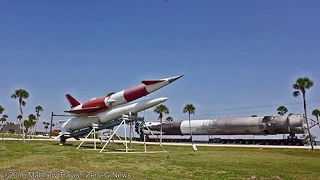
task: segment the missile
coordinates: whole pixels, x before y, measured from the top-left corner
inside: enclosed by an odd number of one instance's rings
[[[82,104],[69,94],[66,95],[66,97],[69,102],[71,109],[63,112],[68,112],[68,113],[77,115],[82,114],[94,114],[101,111],[108,110],[113,107],[125,104],[132,101],[136,100],[166,86],[180,78],[184,76],[182,75],[180,76],[176,76],[162,79],[150,80],[143,80],[141,84],[115,93],[110,95],[106,97],[97,98],[93,98],[89,101]]]
[[[191,120],[191,130],[193,135],[256,135],[279,134],[287,134],[291,133],[300,134],[304,134],[307,128],[304,115],[296,114],[298,115],[280,116],[271,116],[257,117],[237,118],[213,119],[195,120]],[[190,135],[189,120],[185,120],[181,121],[169,121],[163,122],[163,135]],[[139,134],[143,134],[150,135],[151,133],[156,134],[160,134],[160,122],[145,122],[147,127],[136,124],[136,132]]]
[[[166,101],[169,98],[165,97],[161,97],[163,98],[158,98],[154,99],[146,100],[130,104],[126,104],[121,106],[114,107],[109,110],[100,112],[95,116],[77,116],[70,119],[69,119],[61,125],[61,132],[69,132],[89,127],[91,127],[93,123],[96,124],[106,123],[109,121],[115,120],[119,118],[124,114],[129,114],[129,112],[135,113],[148,109]]]

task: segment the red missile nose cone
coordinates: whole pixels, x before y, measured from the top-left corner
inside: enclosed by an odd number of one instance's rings
[[[168,82],[169,80],[169,83],[171,83],[184,76],[185,75],[179,75],[181,76],[177,76],[169,78]]]

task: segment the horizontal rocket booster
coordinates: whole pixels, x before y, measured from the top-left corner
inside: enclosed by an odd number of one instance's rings
[[[118,106],[107,111],[104,111],[97,114],[97,116],[80,116],[72,118],[63,123],[61,127],[61,132],[70,132],[73,130],[77,130],[89,127],[91,127],[93,122],[97,124],[101,123],[105,123],[119,118],[124,114],[129,114],[129,112],[135,113],[148,109],[166,101],[169,98],[155,98],[157,99],[146,100],[139,102]]]
[[[277,134],[286,134],[290,133],[301,134],[305,133],[306,125],[305,116],[301,115],[292,115],[288,116],[269,116],[259,117],[237,118],[215,119],[195,120],[191,120],[191,130],[193,135],[254,135]],[[190,135],[189,120],[185,120],[181,121],[169,121],[163,122],[163,135]],[[148,126],[148,128],[136,125],[136,131],[140,134],[145,134],[150,135],[151,133],[148,129],[149,127],[153,134],[160,134],[160,122],[146,122],[146,126]]]

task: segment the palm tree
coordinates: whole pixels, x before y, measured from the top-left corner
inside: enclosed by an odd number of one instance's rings
[[[20,127],[21,128],[22,119],[22,115],[18,115],[17,118],[19,127],[18,134],[18,141],[20,136],[21,131]]]
[[[2,122],[0,130],[1,128],[3,132],[2,139],[3,141],[4,133],[3,124],[7,119],[8,117],[9,116],[5,114],[1,116],[3,117],[0,119],[1,123]]]
[[[0,119],[0,121],[2,122],[2,126],[3,124],[6,120],[8,117],[9,116],[5,114],[1,116],[3,117]]]
[[[31,129],[31,131],[29,135],[31,135],[28,137],[31,137],[32,133],[32,127],[33,129],[36,123],[36,119],[37,119],[35,115],[33,114],[29,114],[28,119],[31,123],[30,131]]]
[[[250,117],[257,117],[257,115],[253,115]]]
[[[320,114],[320,110],[319,109],[315,109],[312,111],[312,115],[316,117],[317,123],[320,129],[319,118]]]
[[[32,121],[28,120],[24,120],[23,123],[23,124],[26,129],[25,138],[27,137],[28,131],[29,129],[32,125]]]
[[[162,129],[163,127],[162,122],[163,114],[169,114],[169,109],[164,105],[163,104],[156,106],[156,108],[154,110],[155,113],[159,114],[158,119],[159,121],[160,119],[160,145],[162,145]]]
[[[0,105],[0,114],[2,114],[5,109],[3,109],[5,108]]]
[[[288,109],[284,106],[279,106],[277,109],[279,115],[281,116],[285,115],[288,111]]]
[[[191,127],[191,123],[190,116],[191,114],[195,114],[195,112],[196,108],[192,105],[194,104],[188,104],[184,107],[183,112],[184,113],[188,113],[189,117],[189,125],[191,137],[191,142],[193,146],[192,132]]]
[[[47,134],[48,125],[49,127],[50,123],[48,122],[44,122],[41,124],[43,124],[46,131],[44,132]]]
[[[4,110],[5,110],[4,107],[3,107],[0,105],[0,114],[2,114]],[[1,128],[0,128],[1,131]],[[3,122],[2,123],[3,124]],[[0,119],[1,120],[1,119]],[[2,127],[2,126],[1,126]]]
[[[23,113],[22,106],[25,106],[26,104],[27,103],[23,100],[26,99],[29,97],[29,93],[25,90],[23,89],[19,89],[15,91],[11,96],[11,98],[17,99],[17,97],[19,101],[20,113],[22,117],[23,120]],[[23,134],[23,142],[25,142],[24,127],[23,128],[22,126]],[[23,127],[24,123],[22,123],[22,125]]]
[[[41,110],[42,112],[43,110],[43,108],[39,105],[35,107],[36,117],[36,121],[34,130],[33,137],[35,137],[36,133],[37,124],[39,120]]]
[[[166,119],[166,121],[173,121],[173,118],[170,116],[169,115]]]
[[[292,86],[292,87],[295,91],[291,94],[295,97],[298,97],[301,92],[303,96],[304,112],[305,117],[307,125],[308,133],[310,141],[311,142],[313,142],[311,138],[311,135],[308,121],[307,116],[306,98],[306,90],[310,89],[314,84],[314,82],[308,78],[306,77],[300,78],[302,77],[298,78]],[[314,150],[313,143],[311,143],[311,148],[313,152]]]

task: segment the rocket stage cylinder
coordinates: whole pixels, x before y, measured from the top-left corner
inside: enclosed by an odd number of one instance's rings
[[[101,123],[105,123],[122,117],[123,114],[129,114],[129,112],[135,113],[148,109],[166,101],[169,98],[155,98],[157,99],[145,100],[143,101],[130,104],[126,104],[121,106],[117,106],[107,111],[104,111],[99,113],[94,116],[81,116],[72,118],[68,120],[64,123],[62,124],[61,129],[62,132],[70,132],[73,130],[77,130],[89,127],[91,127],[93,122],[97,124]]]
[[[214,119],[196,120],[191,120],[191,129],[193,135],[254,135],[277,134],[287,134],[291,133],[300,134],[304,134],[306,129],[305,116],[301,115],[292,115],[288,116],[269,116],[259,117],[237,118]],[[182,121],[175,121],[163,122],[163,135],[190,135],[189,120],[184,120]],[[142,126],[136,125],[136,131],[140,134],[145,134],[149,135],[152,133],[148,130],[150,129],[153,134],[160,134],[160,122],[146,122],[146,126],[148,126],[148,128]]]

